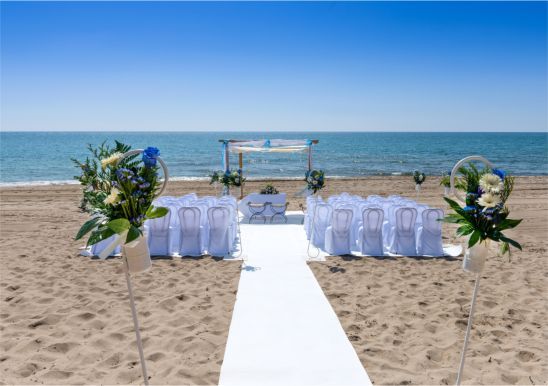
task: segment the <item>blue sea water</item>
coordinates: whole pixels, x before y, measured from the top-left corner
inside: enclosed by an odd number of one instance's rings
[[[87,155],[86,145],[90,143],[96,145],[104,141],[112,142],[116,139],[137,148],[152,146],[159,148],[172,176],[182,178],[205,178],[211,171],[221,169],[221,145],[217,140],[230,138],[247,139],[281,138],[302,139],[318,139],[320,143],[313,148],[313,167],[325,170],[327,176],[355,176],[408,174],[417,169],[429,175],[439,175],[451,169],[455,162],[468,155],[481,155],[515,175],[548,175],[548,133],[444,133],[330,132],[256,133],[206,132],[0,132],[0,185],[69,182],[78,171],[69,158],[84,159]],[[244,173],[251,177],[302,177],[306,168],[306,154],[269,154],[245,154],[244,159]],[[231,159],[231,167],[237,167],[237,157],[233,155]]]

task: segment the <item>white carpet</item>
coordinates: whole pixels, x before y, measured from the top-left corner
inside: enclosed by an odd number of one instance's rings
[[[347,338],[337,317],[311,271],[306,264],[307,256],[306,252],[307,242],[303,226],[297,221],[291,224],[281,225],[255,225],[241,224],[245,264],[241,274],[237,298],[230,327],[226,350],[220,376],[220,385],[227,386],[262,385],[304,386],[337,385],[371,385],[371,381]]]

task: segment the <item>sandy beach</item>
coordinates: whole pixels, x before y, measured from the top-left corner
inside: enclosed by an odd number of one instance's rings
[[[76,185],[0,188],[0,245],[2,270],[0,280],[0,381],[5,384],[84,384],[95,383],[124,384],[140,382],[140,371],[125,283],[119,258],[99,261],[77,255],[82,244],[72,239],[86,216],[78,210],[81,189]],[[454,384],[473,285],[473,277],[461,270],[461,258],[451,259],[330,257],[328,261],[309,263],[374,384]],[[484,271],[464,377],[465,384],[546,384],[548,380],[547,350],[546,253],[548,246],[548,177],[519,177],[509,203],[513,218],[524,218],[524,223],[509,235],[522,243],[525,251],[513,253],[512,259],[490,258]],[[152,271],[137,276],[134,283],[151,384],[217,384],[240,275],[240,262],[219,261],[209,257],[196,259],[154,259]],[[361,179],[328,180],[323,197],[344,191],[365,196],[371,194],[416,196],[410,177],[373,177]],[[166,195],[181,195],[193,191],[200,195],[215,194],[214,188],[206,182],[170,182]],[[437,178],[428,178],[423,186],[420,201],[446,209]],[[287,192],[291,210],[299,210],[304,200],[293,195],[304,187],[301,181],[271,181],[280,191]],[[454,227],[443,225],[446,242],[461,242],[452,237]],[[265,181],[249,181],[246,192],[256,191],[265,185]]]

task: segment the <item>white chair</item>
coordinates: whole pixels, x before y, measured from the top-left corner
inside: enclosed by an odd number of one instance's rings
[[[416,256],[415,224],[417,216],[417,210],[414,208],[407,207],[397,208],[395,215],[395,225],[392,229],[389,247],[390,252],[408,256]]]
[[[353,217],[353,209],[335,209],[333,211],[331,225],[325,230],[325,251],[331,255],[343,255],[351,253],[352,239],[352,234],[351,229]]]
[[[225,207],[217,206],[208,209],[209,231],[209,242],[207,250],[210,255],[215,256],[223,256],[227,255],[231,252],[230,229],[230,210]]]
[[[351,244],[351,248],[357,248],[358,232],[361,220],[359,211],[358,206],[353,203],[339,203],[333,208],[338,209],[346,209],[351,210],[353,214],[352,221],[350,229]]]
[[[425,209],[422,213],[422,225],[418,228],[417,235],[417,251],[418,255],[440,256],[444,255],[442,240],[442,224],[440,220],[444,218],[444,212],[440,209]]]
[[[99,256],[100,253],[113,242],[116,236],[117,235],[114,235],[110,237],[99,242],[95,244],[91,245],[90,251],[93,256]],[[111,253],[109,256],[112,256],[121,253],[121,247],[117,246]]]
[[[324,249],[325,243],[325,232],[327,228],[330,224],[333,210],[331,205],[323,203],[318,203],[315,208],[314,214],[311,220],[311,243],[315,246],[320,249]]]
[[[362,255],[376,256],[380,256],[384,255],[383,244],[382,229],[384,218],[384,212],[379,208],[365,208],[362,213],[362,225],[359,229],[358,234],[358,244]]]
[[[173,253],[171,241],[172,239],[172,231],[174,228],[170,225],[172,212],[170,208],[168,213],[162,217],[148,220],[144,223],[147,227],[148,233],[147,238],[149,250],[152,256],[167,256]]]
[[[180,237],[179,254],[182,256],[200,256],[203,254],[204,246],[204,229],[201,225],[201,212],[199,208],[195,207],[184,207],[179,209],[178,215],[180,223]]]

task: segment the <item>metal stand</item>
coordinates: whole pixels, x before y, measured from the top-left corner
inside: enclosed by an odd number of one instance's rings
[[[138,348],[144,383],[147,386],[149,385],[148,378],[143,350],[139,324],[136,311],[135,304],[132,287],[131,280],[127,258],[124,256],[125,271],[127,284],[132,315],[136,337],[136,340]]]
[[[475,283],[471,305],[465,337],[463,348],[462,350],[460,364],[457,377],[456,384],[458,386],[461,384],[462,374],[464,366],[465,358],[465,354],[467,349],[473,318],[475,307],[476,300],[479,289],[480,278],[481,272],[477,272]]]

